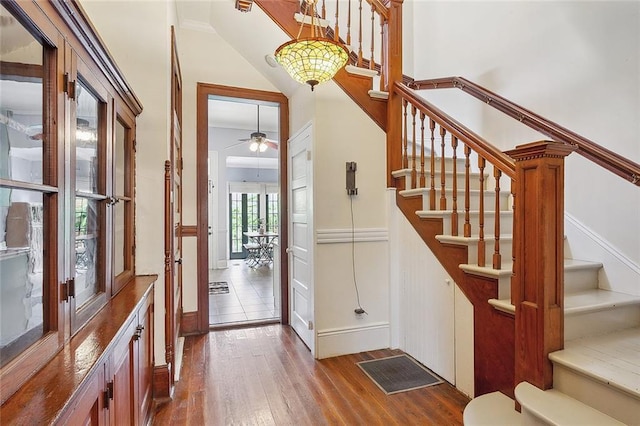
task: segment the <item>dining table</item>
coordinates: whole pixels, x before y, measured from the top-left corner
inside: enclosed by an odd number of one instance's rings
[[[274,232],[247,231],[242,233],[254,244],[249,247],[257,247],[254,253],[249,253],[248,260],[255,264],[269,264],[273,262],[273,246],[274,240],[278,237],[278,233]]]

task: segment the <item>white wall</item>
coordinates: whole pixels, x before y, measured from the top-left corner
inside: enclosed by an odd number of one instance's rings
[[[640,2],[603,2],[574,1],[562,2],[435,2],[413,1],[414,43],[422,51],[414,56],[415,77],[419,79],[458,75],[469,79],[636,162],[640,160]],[[589,229],[599,235],[636,265],[640,264],[640,191],[635,187],[574,153],[567,159],[566,210]],[[421,91],[422,95],[503,149],[509,149],[518,144],[546,138],[461,92],[453,89],[442,91]]]
[[[301,87],[291,99],[291,130],[293,134],[314,115],[314,144],[312,151],[314,166],[314,229],[316,245],[314,251],[315,318],[317,337],[316,356],[320,358],[389,346],[388,262],[388,236],[386,206],[386,179],[385,134],[334,83],[330,82],[317,87],[312,95],[308,87]],[[355,266],[361,304],[368,314],[358,319],[354,312],[357,304],[352,272],[350,203],[346,190],[346,161],[357,161],[356,184],[359,193],[353,200],[356,240],[367,239],[371,241],[357,241],[355,245]]]
[[[158,366],[164,362],[164,236],[163,232],[164,220],[162,213],[164,207],[162,193],[164,185],[164,161],[168,159],[169,112],[170,106],[170,27],[174,14],[168,2],[83,1],[82,5],[127,80],[140,100],[144,109],[137,121],[136,192],[136,274],[158,274],[155,291],[155,359]]]

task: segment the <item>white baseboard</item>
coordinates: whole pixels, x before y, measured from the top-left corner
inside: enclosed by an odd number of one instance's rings
[[[218,260],[217,263],[217,269],[226,269],[229,267],[228,260]]]
[[[316,358],[320,359],[366,351],[389,348],[390,344],[390,327],[388,322],[382,322],[356,327],[350,327],[333,329],[319,330],[317,335]]]
[[[621,252],[601,236],[594,232],[569,213],[565,212],[565,234],[567,238],[569,253],[565,253],[565,257],[570,257],[574,259],[598,262],[603,263],[603,271],[599,275],[599,288],[635,295],[640,295],[640,288],[637,284],[640,279],[640,265]]]
[[[182,362],[185,337],[179,337],[177,343],[175,354],[175,362],[174,377],[174,381],[178,382],[180,377]]]

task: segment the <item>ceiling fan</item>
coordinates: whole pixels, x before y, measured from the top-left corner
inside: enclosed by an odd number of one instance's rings
[[[267,138],[265,133],[260,132],[260,111],[259,109],[260,105],[257,105],[257,131],[250,134],[250,138],[240,139],[238,141],[246,142],[250,141],[249,149],[253,152],[265,152],[269,148],[277,150],[278,148],[278,142]]]

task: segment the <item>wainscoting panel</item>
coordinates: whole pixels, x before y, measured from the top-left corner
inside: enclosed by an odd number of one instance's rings
[[[399,266],[400,310],[402,328],[400,339],[400,347],[417,360],[451,383],[455,385],[455,331],[454,327],[455,315],[455,284],[426,245],[403,215],[397,215],[400,240]]]

